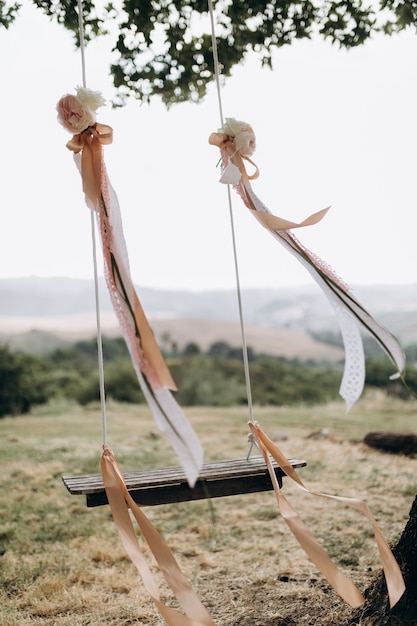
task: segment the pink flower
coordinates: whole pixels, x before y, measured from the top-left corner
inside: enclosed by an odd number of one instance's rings
[[[75,96],[68,94],[60,99],[57,105],[58,117],[58,121],[69,131],[73,134],[79,134],[87,128],[95,123],[95,114],[88,108]]]

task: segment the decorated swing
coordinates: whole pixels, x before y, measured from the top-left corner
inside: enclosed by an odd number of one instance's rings
[[[205,464],[203,450],[198,438],[172,393],[176,388],[136,292],[131,276],[118,199],[109,179],[103,157],[103,146],[112,142],[112,129],[96,120],[97,110],[105,104],[104,97],[86,87],[82,14],[82,2],[78,0],[79,24],[83,74],[83,86],[77,89],[76,95],[67,94],[60,99],[57,106],[59,122],[73,135],[67,145],[81,174],[86,203],[90,209],[96,294],[97,331],[103,442],[100,474],[81,476],[64,476],[63,481],[72,495],[85,495],[88,507],[109,504],[122,542],[128,555],[136,567],[151,598],[168,624],[174,626],[214,626],[214,622],[186,579],[167,544],[140,507],[198,499],[220,497],[273,489],[281,515],[304,550],[340,596],[353,607],[361,605],[364,600],[362,593],[336,566],[294,510],[281,490],[284,475],[307,494],[338,501],[356,509],[367,518],[373,530],[383,566],[391,607],[397,603],[405,589],[401,571],[371,512],[365,503],[357,499],[311,491],[304,484],[296,470],[306,465],[304,460],[288,459],[262,429],[253,416],[248,362],[235,247],[235,266],[249,412],[249,451],[246,457]],[[219,99],[220,128],[209,136],[209,143],[220,151],[222,173],[219,181],[227,186],[233,240],[235,244],[230,189],[235,189],[246,207],[267,231],[304,266],[326,295],[334,310],[339,323],[345,350],[345,366],[340,389],[348,411],[361,395],[364,387],[365,367],[360,327],[365,328],[378,342],[394,364],[397,376],[403,377],[405,368],[404,354],[397,340],[371,316],[353,296],[347,284],[320,258],[305,247],[293,233],[295,229],[316,224],[326,215],[328,208],[313,214],[299,224],[273,215],[255,194],[251,184],[260,174],[252,159],[256,145],[255,133],[250,125],[232,118],[223,119],[213,5],[208,0],[212,29],[213,58]],[[104,275],[114,309],[124,336],[140,386],[158,427],[166,434],[180,461],[180,466],[122,472],[107,441],[106,414],[95,242],[97,226],[104,259]],[[184,612],[179,612],[161,601],[157,587],[139,544],[132,521],[133,515],[166,580]],[[259,452],[256,456],[250,455],[253,447]]]

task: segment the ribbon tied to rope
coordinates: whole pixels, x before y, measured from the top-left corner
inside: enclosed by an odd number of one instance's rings
[[[216,146],[227,153],[228,157],[228,162],[223,164],[224,166],[220,182],[227,184],[238,184],[242,177],[247,180],[256,180],[259,176],[259,168],[250,158],[253,148],[248,150],[244,155],[236,146],[232,137],[225,133],[218,132],[210,134],[209,143]],[[253,173],[249,175],[246,170],[242,158],[249,162],[255,168]]]
[[[196,434],[171,392],[176,390],[175,384],[138,297],[130,271],[128,253],[123,231],[121,214],[117,195],[110,182],[102,152],[102,146],[112,143],[113,128],[96,122],[96,110],[106,103],[101,94],[84,87],[78,87],[76,95],[65,94],[57,103],[58,121],[73,135],[66,147],[74,153],[74,160],[80,172],[87,206],[94,212],[100,230],[104,264],[104,276],[112,304],[124,336],[141,389],[159,427],[166,433],[182,464],[190,486],[195,485],[203,460],[203,450]]]
[[[66,143],[67,148],[77,154],[81,152],[81,171],[83,190],[91,204],[93,209],[96,210],[101,197],[102,163],[102,145],[108,145],[112,143],[113,139],[113,131],[110,126],[99,123],[95,123],[79,133],[74,135],[71,140]]]
[[[326,215],[328,208],[312,214],[301,222],[297,223],[273,215],[255,194],[250,183],[258,172],[257,167],[254,177],[247,174],[244,162],[254,151],[256,143],[251,125],[226,117],[226,124],[209,138],[209,143],[220,148],[222,168],[221,183],[232,184],[251,213],[309,272],[328,298],[336,313],[345,349],[345,366],[339,393],[345,401],[348,411],[362,394],[365,378],[365,358],[358,324],[362,325],[379,343],[396,367],[399,376],[403,377],[405,366],[405,356],[397,339],[374,319],[354,297],[349,287],[324,260],[304,246],[293,233],[292,229],[316,224]],[[303,490],[313,495],[340,501],[357,509],[371,522],[383,565],[391,607],[396,604],[404,592],[404,582],[400,568],[366,504],[356,499],[310,491],[303,484],[289,462],[275,445],[255,423],[250,423],[251,435],[263,455],[269,471],[281,513],[298,542],[338,593],[352,606],[359,606],[364,600],[360,591],[337,568],[296,513],[280,490],[270,460],[270,456],[274,458],[284,472]]]
[[[333,307],[337,317],[345,349],[345,366],[340,388],[340,394],[346,402],[347,411],[353,406],[363,392],[365,377],[364,352],[358,322],[375,338],[392,361],[396,369],[396,374],[403,379],[405,368],[405,356],[400,344],[394,336],[373,318],[355,298],[350,288],[331,266],[303,245],[291,230],[316,224],[327,214],[329,207],[311,214],[305,219],[298,223],[273,215],[254,192],[250,182],[259,175],[258,167],[252,176],[247,173],[244,161],[249,161],[254,165],[250,159],[256,147],[255,136],[251,125],[226,117],[226,123],[216,132],[210,134],[209,143],[220,149],[222,168],[220,182],[233,185],[248,209],[261,225],[267,230],[304,266],[324,292]]]

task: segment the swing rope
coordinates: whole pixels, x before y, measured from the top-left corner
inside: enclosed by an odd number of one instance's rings
[[[236,288],[240,325],[245,380],[249,417],[249,421],[254,423],[252,398],[248,354],[241,293],[240,278],[237,247],[234,222],[233,210],[230,184],[227,185],[228,202],[231,232],[235,273]],[[220,120],[220,125],[223,126],[224,122],[220,80],[220,68],[215,30],[215,25],[213,5],[212,0],[208,0],[211,29],[212,49],[216,87]],[[249,458],[252,447],[252,443],[248,455]]]
[[[102,438],[103,447],[107,445],[107,423],[105,393],[104,370],[103,348],[101,324],[99,288],[98,274],[97,255],[96,232],[94,211],[90,209],[92,248],[92,252],[94,279],[95,303],[96,326],[97,348],[99,379],[99,392],[101,412]],[[82,79],[83,87],[87,88],[86,72],[85,49],[85,42],[83,18],[83,5],[82,0],[77,0],[78,10],[78,19],[80,46],[82,73]]]

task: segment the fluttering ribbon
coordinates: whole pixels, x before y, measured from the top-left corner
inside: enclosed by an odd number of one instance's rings
[[[112,452],[108,447],[104,447],[101,463],[101,469],[108,501],[122,542],[129,557],[137,569],[150,596],[159,611],[169,626],[215,626],[206,609],[195,594],[167,544],[145,514],[131,497],[126,487],[122,473]],[[185,613],[185,616],[161,601],[156,583],[138,542],[137,536],[133,525],[129,510],[135,519],[154,556],[165,579]]]
[[[194,486],[199,474],[203,460],[203,449],[193,429],[170,391],[176,387],[142,308],[131,278],[126,245],[122,229],[122,224],[118,200],[109,180],[103,163],[102,175],[100,212],[97,216],[100,228],[105,266],[105,277],[113,306],[123,332],[142,391],[160,429],[166,433],[182,464],[190,486]]]
[[[176,387],[144,312],[132,281],[118,198],[110,183],[102,153],[102,146],[112,142],[112,128],[96,122],[95,111],[105,103],[100,93],[84,88],[78,88],[76,96],[68,94],[62,97],[57,105],[58,119],[74,136],[66,145],[74,154],[74,158],[81,175],[86,202],[90,209],[95,211],[100,231],[104,262],[104,275],[114,309],[123,333],[141,389],[158,425],[167,435],[183,467],[190,487],[196,483],[203,461],[203,449],[193,429],[171,393]]]
[[[316,224],[326,215],[328,208],[314,213],[301,222],[297,223],[273,215],[253,192],[250,182],[260,174],[255,165],[255,173],[249,177],[246,171],[244,160],[254,164],[250,159],[255,149],[256,142],[252,128],[243,122],[237,122],[231,118],[226,118],[226,123],[218,132],[210,134],[209,143],[220,148],[222,164],[222,175],[219,182],[233,185],[252,214],[309,272],[324,292],[333,307],[339,323],[345,350],[345,365],[339,392],[349,410],[362,394],[365,378],[365,358],[358,322],[378,341],[397,369],[397,376],[404,378],[405,358],[402,348],[396,338],[375,320],[353,296],[349,287],[326,262],[305,247],[291,230]],[[334,499],[354,507],[367,517],[373,528],[385,574],[391,607],[396,604],[406,589],[400,568],[367,505],[356,499],[310,491],[306,488],[289,462],[278,448],[263,432],[256,423],[249,422],[252,437],[262,452],[271,477],[280,511],[293,534],[308,555],[343,599],[354,607],[361,605],[364,599],[357,587],[342,574],[299,517],[280,490],[270,459],[270,454],[285,472],[302,490],[316,496]]]
[[[357,499],[327,494],[310,490],[306,487],[289,461],[278,447],[273,443],[256,423],[248,422],[253,438],[263,455],[270,475],[281,514],[294,535],[304,550],[340,596],[353,607],[359,607],[364,601],[364,597],[357,587],[340,571],[299,517],[280,489],[274,469],[271,463],[271,457],[275,460],[283,471],[300,489],[309,494],[328,499],[336,500],[357,510],[366,517],[372,526],[380,556],[386,580],[390,606],[394,606],[402,596],[405,590],[404,580],[400,568],[375,519],[366,503]]]
[[[102,146],[112,142],[112,129],[108,126],[95,122],[95,110],[105,103],[100,93],[84,88],[78,88],[76,97],[68,94],[61,99],[57,106],[59,122],[74,135],[66,145],[74,154],[74,160],[80,172],[87,205],[95,212],[100,231],[104,262],[104,274],[113,307],[121,327],[141,389],[158,425],[167,435],[180,460],[190,486],[195,486],[203,461],[203,449],[194,431],[170,391],[177,389],[158,346],[139,299],[132,281],[118,198],[109,180],[102,153]],[[152,524],[132,499],[126,487],[123,475],[110,448],[105,443],[101,459],[101,469],[107,495],[117,529],[127,553],[139,572],[146,588],[160,613],[169,626],[214,626],[210,616],[193,591],[166,543]],[[184,611],[185,616],[161,601],[154,579],[139,546],[130,516],[129,509],[133,514],[166,580]]]
[[[245,167],[244,160],[252,162],[248,157],[254,152],[255,140],[249,155],[248,150],[243,154],[236,144],[237,137],[230,135],[230,118],[227,118],[227,123],[223,129],[210,135],[209,143],[220,148],[223,172],[232,165],[239,173],[234,179],[233,185],[252,214],[309,272],[328,298],[335,312],[341,332],[345,351],[345,366],[339,391],[349,411],[362,394],[365,380],[365,360],[362,340],[358,326],[358,322],[375,338],[395,365],[398,376],[403,377],[405,369],[405,356],[401,346],[395,337],[372,317],[353,295],[349,287],[325,261],[305,247],[291,230],[317,224],[326,214],[330,207],[314,213],[301,222],[294,222],[273,215],[256,195],[253,190],[250,181],[255,177],[248,175]],[[256,166],[256,176],[260,173]]]

